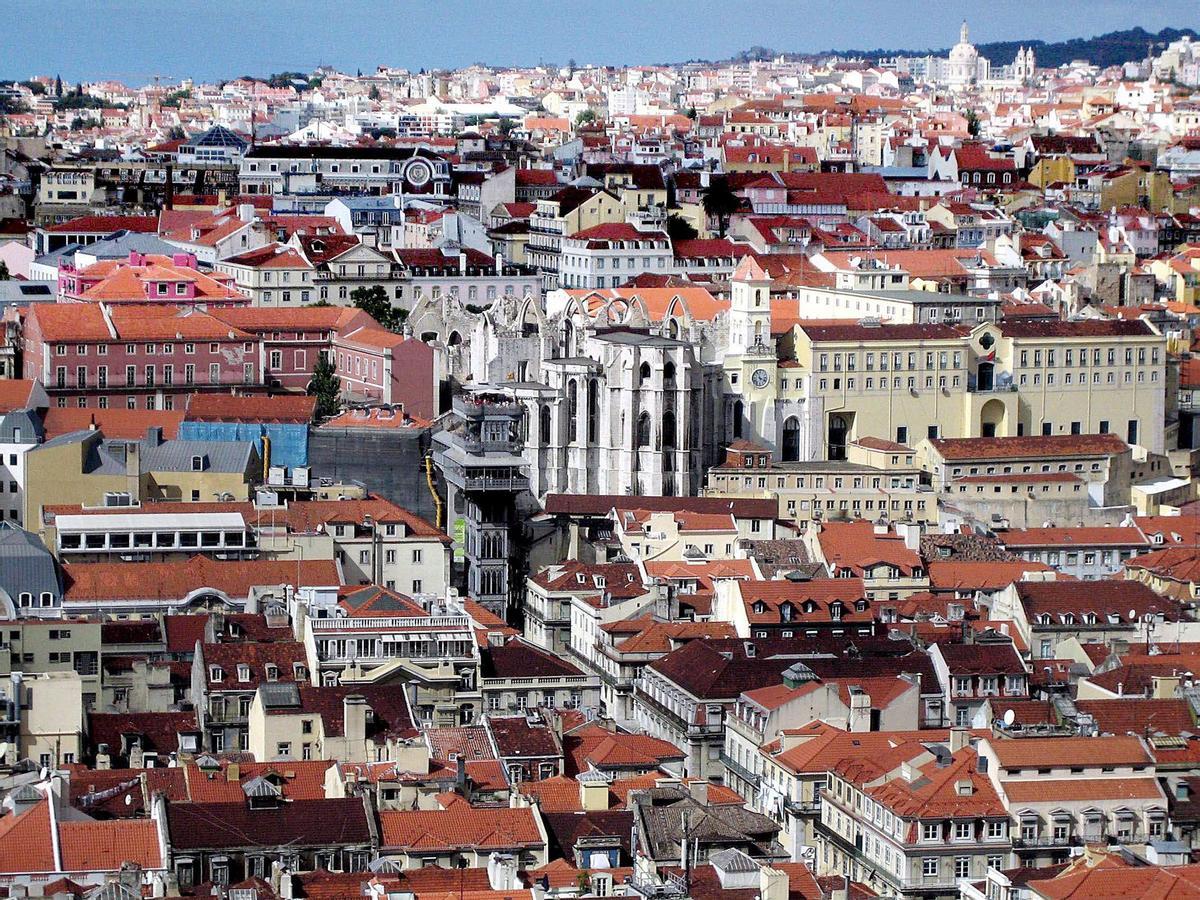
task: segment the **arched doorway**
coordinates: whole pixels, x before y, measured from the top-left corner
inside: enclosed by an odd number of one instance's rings
[[[981,392],[990,391],[994,389],[994,362],[980,362],[978,365],[976,383],[976,389]]]
[[[835,413],[829,420],[827,444],[827,455],[829,460],[844,460],[846,456],[846,446],[849,429],[849,423],[845,417]]]
[[[980,436],[985,437],[1003,436],[1006,432],[1005,424],[1007,412],[1002,401],[997,398],[991,398],[983,405],[980,412]]]
[[[793,416],[786,420],[783,427],[782,444],[782,460],[786,462],[798,461],[800,453],[800,426],[797,418]]]

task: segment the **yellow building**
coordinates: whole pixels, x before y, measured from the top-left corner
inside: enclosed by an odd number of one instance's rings
[[[1058,183],[1074,184],[1076,169],[1074,162],[1070,156],[1066,155],[1043,157],[1031,169],[1028,181],[1040,188],[1044,188],[1051,184]]]
[[[563,239],[582,230],[602,224],[624,222],[626,215],[626,206],[617,195],[606,190],[593,191],[582,187],[567,187],[549,198],[539,199],[530,220],[530,235],[525,247],[526,263],[540,268],[546,274],[547,288],[556,286]]]
[[[24,521],[31,530],[39,531],[44,507],[55,505],[116,506],[159,500],[189,501],[248,500],[253,486],[261,475],[261,465],[253,445],[247,442],[162,441],[160,433],[151,434],[141,441],[105,441],[100,430],[67,433],[30,449],[25,458],[25,498]]]
[[[1179,252],[1169,258],[1149,260],[1146,265],[1160,285],[1165,287],[1171,300],[1191,306],[1200,305],[1200,247],[1193,245],[1181,247]]]
[[[404,691],[395,686],[301,687],[292,682],[277,682],[259,687],[250,706],[248,721],[248,748],[257,761],[308,759],[336,759],[344,763],[384,761],[393,761],[403,765],[406,771],[428,772],[429,753],[412,718]]]
[[[42,767],[56,767],[80,761],[83,747],[84,713],[80,676],[75,671],[57,671],[24,677],[19,683],[21,715],[18,754],[20,759],[30,759]]]
[[[908,517],[922,523],[936,523],[938,515],[936,497],[931,490],[921,485],[912,448],[873,438],[864,438],[848,445],[846,461],[774,462],[770,449],[739,440],[728,448],[726,462],[710,469],[707,474],[705,495],[721,497],[770,497],[778,500],[780,517],[804,526],[816,516],[827,520],[889,517],[900,518]]]
[[[987,324],[977,327],[970,336],[971,353],[976,362],[975,391],[982,392],[981,384],[991,384],[993,398],[1001,401],[991,409],[980,407],[984,426],[992,422],[991,435],[1046,435],[1111,433],[1158,454],[1164,451],[1166,339],[1144,320],[1093,320],[1070,322],[1037,320]],[[958,436],[989,435],[987,428]]]

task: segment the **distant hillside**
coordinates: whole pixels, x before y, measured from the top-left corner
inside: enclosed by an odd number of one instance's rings
[[[1012,64],[1019,46],[1033,46],[1038,66],[1053,68],[1078,59],[1085,59],[1101,68],[1145,59],[1151,42],[1156,45],[1165,44],[1185,36],[1197,39],[1197,32],[1189,28],[1180,29],[1166,28],[1155,34],[1139,28],[1112,32],[1087,39],[1079,38],[1050,43],[1040,40],[1009,41],[979,44],[976,49],[994,65]],[[725,62],[745,63],[751,60],[767,61],[782,56],[789,59],[814,59],[832,56],[873,60],[897,56],[917,57],[926,55],[943,56],[948,54],[950,48],[892,49],[832,49],[815,53],[794,53],[761,46],[753,46]],[[710,62],[703,60],[688,60],[692,62]]]
[[[1012,62],[1020,46],[1034,46],[1037,63],[1040,67],[1056,67],[1078,59],[1085,59],[1101,68],[1146,58],[1150,43],[1163,44],[1188,36],[1194,39],[1198,37],[1197,32],[1189,28],[1181,29],[1166,28],[1155,34],[1138,27],[1132,29],[1112,32],[1087,39],[1079,38],[1051,43],[1039,40],[1011,41],[979,44],[976,49],[994,64],[1003,66]],[[947,55],[948,48],[934,50],[918,49],[837,50],[815,55],[833,55],[874,59],[897,56]]]

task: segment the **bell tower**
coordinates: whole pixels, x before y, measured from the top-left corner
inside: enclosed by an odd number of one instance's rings
[[[757,344],[769,347],[771,338],[770,325],[770,289],[771,279],[754,258],[748,254],[742,260],[731,279],[730,339],[728,354],[745,353]]]

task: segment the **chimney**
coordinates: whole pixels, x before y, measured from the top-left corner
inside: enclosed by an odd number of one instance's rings
[[[786,872],[765,865],[760,868],[759,875],[759,900],[788,900],[790,891],[790,878]]]
[[[599,811],[607,811],[609,807],[609,786],[608,779],[597,770],[591,769],[576,776],[580,789],[580,804],[584,812]]]
[[[148,447],[158,447],[163,442],[163,431],[162,426],[149,426],[146,431],[145,442]]]
[[[111,769],[111,757],[108,750],[108,746],[105,742],[98,745],[95,760],[95,769],[100,770],[107,770]]]
[[[1153,690],[1152,699],[1171,699],[1175,698],[1179,689],[1181,681],[1180,677],[1176,675],[1168,676],[1152,676]]]
[[[950,737],[949,746],[952,754],[969,746],[969,729],[958,727],[950,728]]]
[[[709,782],[702,779],[688,782],[687,787],[692,798],[699,804],[703,806],[707,806],[709,802],[708,796]]]
[[[139,740],[133,744],[128,753],[129,767],[135,769],[143,767],[144,760],[143,749]]]
[[[848,727],[849,732],[867,732],[871,730],[871,701],[870,696],[859,688],[851,687]]]
[[[465,250],[460,250],[458,256],[459,270],[459,274],[465,276],[467,272],[467,254]]]
[[[356,753],[361,749],[365,753],[366,730],[367,704],[366,698],[361,695],[351,694],[343,699],[344,736],[348,746]]]
[[[237,215],[240,221],[245,222],[252,222],[255,217],[255,209],[253,204],[245,203],[237,205]]]

